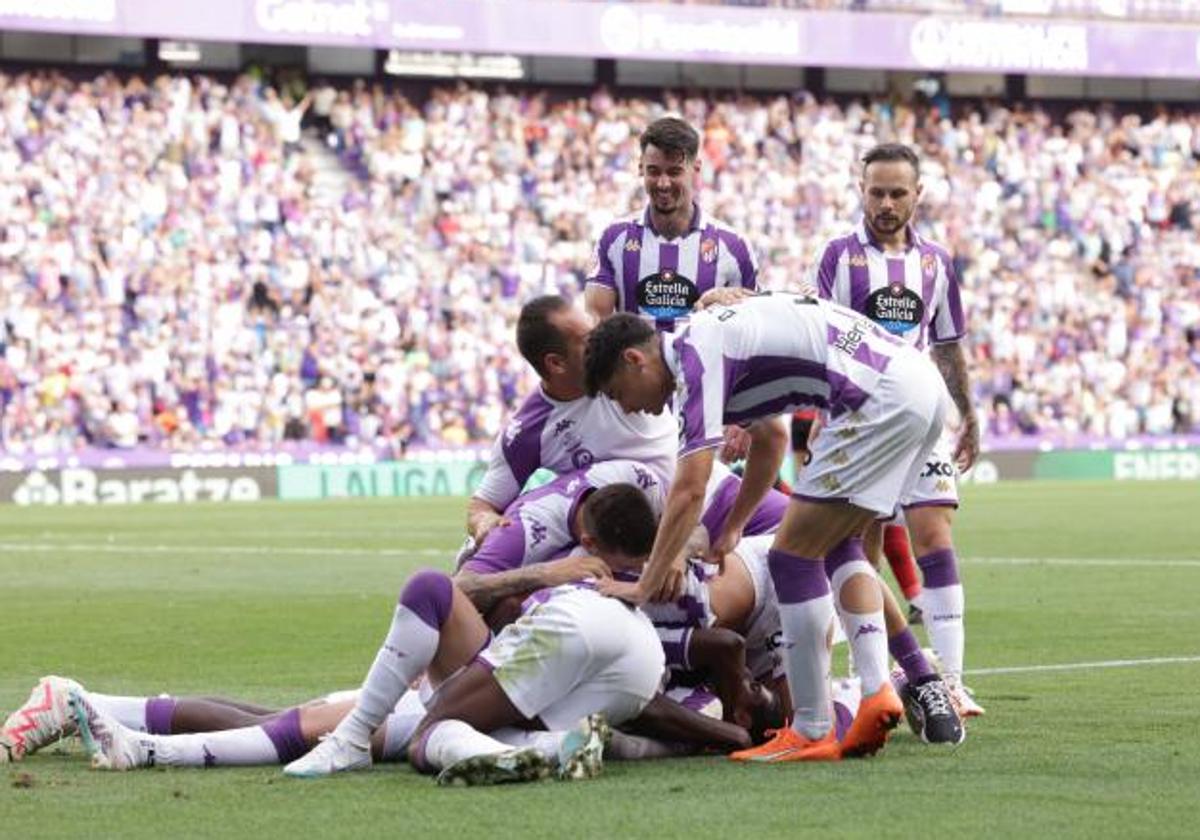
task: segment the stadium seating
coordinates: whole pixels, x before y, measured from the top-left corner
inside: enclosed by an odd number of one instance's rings
[[[945,110],[881,100],[835,104],[806,96],[620,98],[600,89],[581,99],[524,89],[496,93],[466,86],[436,89],[422,100],[363,84],[279,92],[246,75],[228,84],[185,74],[147,82],[104,74],[86,82],[40,73],[0,76],[0,446],[10,452],[51,452],[87,445],[192,448],[216,440],[232,447],[298,439],[369,444],[392,451],[487,441],[534,379],[512,350],[512,327],[521,300],[547,291],[579,295],[596,233],[610,218],[639,208],[637,133],[655,116],[676,110],[704,129],[704,206],[746,233],[760,256],[763,286],[784,289],[801,281],[821,244],[857,217],[857,159],[874,142],[893,139],[917,145],[925,158],[923,230],[955,251],[969,316],[973,376],[985,430],[994,439],[1055,432],[1110,436],[1200,431],[1200,112],[1160,112],[1147,118],[1105,107],[1056,116],[1010,103]]]

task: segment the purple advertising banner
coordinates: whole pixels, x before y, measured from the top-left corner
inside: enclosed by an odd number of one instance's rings
[[[1200,73],[1200,27],[1075,20],[1033,20],[645,4],[571,2],[564,0],[210,0],[195,3],[133,0],[0,0],[0,29],[174,38],[455,51],[841,67],[1113,76],[1196,78]]]

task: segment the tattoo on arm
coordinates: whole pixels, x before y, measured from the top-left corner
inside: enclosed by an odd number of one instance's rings
[[[453,579],[458,588],[463,592],[480,612],[486,614],[492,607],[505,598],[530,592],[544,587],[550,584],[548,564],[537,564],[494,574],[480,574],[468,571],[459,572]]]
[[[965,423],[974,423],[976,418],[974,413],[964,351],[961,342],[952,342],[932,346],[932,356],[946,384],[957,410]]]

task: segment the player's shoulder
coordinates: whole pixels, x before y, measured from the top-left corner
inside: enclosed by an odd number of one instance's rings
[[[733,238],[745,243],[748,239],[743,231],[727,221],[703,212],[698,228],[702,234],[710,229],[723,238]]]
[[[532,436],[539,436],[552,415],[555,414],[561,404],[555,402],[547,398],[539,387],[524,400],[518,409],[509,419],[502,434],[506,445],[511,445],[518,439],[528,438]]]
[[[914,232],[915,242],[916,246],[924,253],[932,254],[935,258],[948,264],[952,262],[953,257],[949,248],[927,236]]]
[[[861,239],[857,228],[849,228],[825,238],[819,252],[822,258],[839,258],[850,251],[851,247],[857,244],[861,244]]]
[[[624,216],[614,218],[607,222],[600,231],[598,238],[601,242],[610,244],[623,234],[628,233],[630,229],[640,223],[642,217],[638,214],[628,214]]]

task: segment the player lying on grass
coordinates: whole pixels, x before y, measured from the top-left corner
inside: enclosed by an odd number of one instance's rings
[[[668,665],[674,671],[701,669],[710,659],[736,656],[739,649],[753,683],[766,685],[791,708],[780,648],[782,636],[778,605],[768,561],[772,539],[771,535],[742,538],[733,552],[727,553],[721,568],[698,560],[689,560],[685,577],[684,595],[672,602],[642,606],[659,631]],[[915,733],[926,743],[961,743],[966,734],[952,707],[944,684],[918,646],[910,630],[906,627],[892,642],[892,649],[905,677],[900,693]],[[745,683],[723,684],[715,678],[727,719],[748,726],[748,719],[734,711],[744,700]],[[735,642],[726,642],[723,647],[711,638],[698,648],[694,635],[697,627],[733,631],[737,640],[745,640],[739,648]],[[880,582],[886,598],[891,598],[898,614],[899,608],[889,590]],[[737,673],[737,664],[726,664],[724,674]],[[901,645],[912,645],[911,653],[901,649]]]

